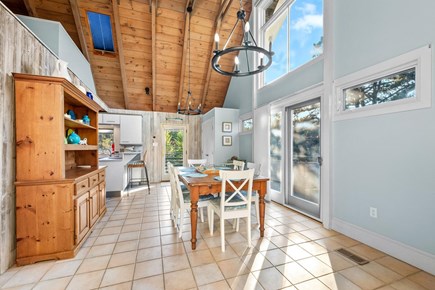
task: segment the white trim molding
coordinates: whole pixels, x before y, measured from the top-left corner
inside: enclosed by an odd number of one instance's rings
[[[340,78],[334,81],[335,93],[334,102],[333,106],[334,110],[333,120],[336,121],[378,115],[393,113],[404,111],[427,108],[431,107],[431,102],[432,96],[431,92],[432,72],[432,65],[431,46],[427,45],[396,57],[353,73]],[[403,99],[359,108],[351,110],[344,110],[344,95],[343,91],[348,88],[362,84],[403,71],[411,68],[415,68],[416,77],[415,84],[416,97]]]
[[[423,251],[399,242],[387,237],[352,224],[344,221],[337,218],[333,218],[332,223],[332,229],[354,239],[386,253],[394,257],[421,269],[435,276],[435,255]]]

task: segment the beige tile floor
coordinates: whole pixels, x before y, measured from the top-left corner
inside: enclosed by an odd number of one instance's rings
[[[68,260],[42,262],[22,267],[13,267],[0,276],[0,289],[70,289],[75,290],[98,289],[289,289],[307,290],[338,289],[350,290],[357,289],[407,290],[412,289],[435,289],[435,277],[429,274],[336,232],[324,229],[319,223],[272,202],[267,204],[265,238],[259,239],[259,232],[253,223],[253,247],[248,249],[245,237],[246,224],[241,221],[240,232],[235,232],[230,224],[226,224],[226,252],[222,253],[220,247],[219,220],[215,222],[215,235],[210,237],[207,222],[199,224],[197,250],[191,251],[189,218],[185,219],[182,239],[178,239],[177,234],[169,215],[170,201],[170,188],[168,183],[153,184],[151,195],[143,191],[138,191],[122,199],[116,198],[108,200],[106,214],[98,223],[75,258]],[[369,260],[368,264],[359,266],[334,251],[341,246]]]

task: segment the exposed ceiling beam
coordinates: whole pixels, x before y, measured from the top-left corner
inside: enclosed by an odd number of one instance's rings
[[[156,27],[157,1],[159,0],[150,0],[151,4],[152,24],[152,30],[151,28],[152,36],[152,107],[153,111],[156,111],[156,53]]]
[[[179,76],[180,74],[179,83],[178,102],[176,103],[180,104],[181,102],[182,97],[184,89],[185,70],[187,57],[188,39],[189,34],[187,33],[189,28],[190,20],[192,12],[191,13],[187,12],[187,7],[191,7],[193,12],[193,7],[195,3],[195,0],[187,0],[186,2],[185,13],[185,20],[184,31],[183,29],[184,36],[182,56],[181,66]],[[187,106],[187,104],[184,105]]]
[[[38,17],[38,15],[36,11],[34,0],[23,0],[24,4],[29,15],[33,17]]]
[[[207,96],[211,77],[212,69],[211,60],[213,56],[213,52],[215,43],[214,40],[214,36],[217,32],[219,35],[222,24],[222,22],[233,2],[233,0],[223,0],[220,7],[219,8],[217,16],[215,20],[214,26],[215,30],[213,34],[211,35],[212,39],[211,44],[209,48],[209,63],[207,71],[206,79],[203,88],[203,90],[201,102],[202,107],[204,108],[206,96]]]
[[[113,15],[115,24],[115,32],[117,40],[118,52],[118,57],[120,65],[121,75],[121,81],[122,81],[124,101],[125,105],[125,109],[129,109],[128,94],[128,81],[125,66],[125,62],[123,48],[121,31],[121,27],[119,17],[119,10],[118,5],[119,5],[117,0],[112,0]]]
[[[83,54],[88,61],[90,61],[87,46],[81,21],[81,19],[79,7],[79,0],[69,0],[74,19],[75,23],[75,24],[79,38],[79,40],[82,51]]]

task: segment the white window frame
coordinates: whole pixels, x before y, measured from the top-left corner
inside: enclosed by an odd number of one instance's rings
[[[239,135],[241,135],[252,134],[255,125],[254,123],[253,116],[252,112],[251,112],[244,114],[240,116],[239,117]],[[251,130],[247,131],[243,131],[243,121],[248,120],[248,119],[252,119],[252,121],[253,125]]]
[[[267,48],[268,46],[264,38],[264,35],[267,29],[271,26],[274,21],[281,16],[284,12],[295,0],[286,0],[276,12],[271,17],[267,22],[264,22],[265,16],[265,10],[270,4],[273,0],[258,0],[255,4],[255,20],[257,31],[256,35],[256,39],[259,39],[259,46]],[[285,76],[288,76],[315,64],[320,61],[324,59],[324,49],[323,53],[317,57],[312,59],[311,60],[292,70],[290,70],[285,73],[267,84],[264,83],[264,72],[257,75],[257,88],[261,89],[270,85],[274,83]],[[325,0],[323,0],[323,35],[325,40]],[[256,62],[254,65],[258,65]],[[273,52],[273,46],[272,49]]]
[[[432,61],[431,52],[431,46],[428,45],[391,59],[350,74],[335,80],[334,85],[335,97],[333,97],[333,109],[334,107],[333,121],[335,121],[373,116],[426,108],[431,107],[431,88],[432,70],[431,65]],[[344,108],[344,90],[353,87],[367,83],[371,81],[395,74],[410,68],[415,68],[415,97],[403,99],[346,110]]]

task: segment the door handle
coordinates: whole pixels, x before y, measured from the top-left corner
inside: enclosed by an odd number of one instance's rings
[[[317,160],[320,166],[322,166],[323,162],[323,158],[320,156],[316,158],[318,159]]]

